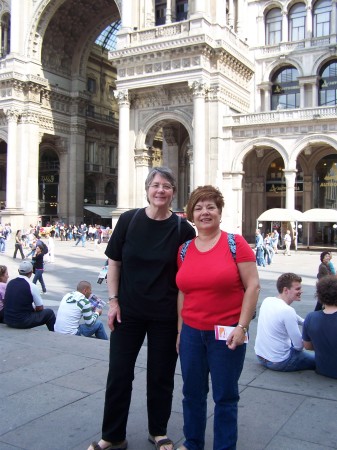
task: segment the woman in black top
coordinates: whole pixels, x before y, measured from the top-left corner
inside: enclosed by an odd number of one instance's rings
[[[34,276],[33,283],[36,284],[38,280],[41,283],[42,293],[46,293],[46,288],[45,283],[43,277],[44,268],[43,253],[43,249],[42,245],[38,244],[37,245],[35,251],[34,258],[33,256],[32,260],[34,267]]]
[[[173,450],[173,443],[166,435],[168,422],[171,412],[175,368],[177,357],[175,345],[177,334],[177,291],[175,276],[177,268],[176,257],[179,246],[185,241],[194,237],[195,232],[185,219],[181,219],[170,210],[171,205],[176,188],[176,182],[170,169],[157,167],[151,170],[145,182],[148,204],[146,208],[125,212],[119,219],[107,247],[106,254],[109,259],[108,281],[109,300],[108,325],[112,331],[110,339],[110,359],[101,439],[97,445],[94,441],[88,449],[127,449],[126,430],[136,358],[147,335],[147,401],[149,440],[160,450]]]
[[[18,251],[20,252],[22,259],[25,259],[25,256],[23,252],[23,244],[21,230],[17,230],[15,238],[15,248],[14,252],[13,257],[15,260]]]

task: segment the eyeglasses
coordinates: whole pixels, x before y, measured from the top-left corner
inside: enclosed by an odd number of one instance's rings
[[[162,189],[166,191],[172,190],[173,188],[173,186],[169,184],[164,184],[154,183],[148,186],[151,188],[156,189]]]

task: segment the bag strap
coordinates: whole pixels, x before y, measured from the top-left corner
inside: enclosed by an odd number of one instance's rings
[[[132,217],[129,223],[128,223],[125,235],[124,240],[125,241],[130,230],[131,225],[133,224],[137,215],[141,209],[142,208],[137,208],[135,211],[135,212]]]
[[[236,247],[235,234],[231,233],[227,233],[227,239],[231,254],[236,264]],[[187,240],[183,245],[180,252],[180,257],[181,261],[184,261],[186,254],[188,248],[192,240]]]

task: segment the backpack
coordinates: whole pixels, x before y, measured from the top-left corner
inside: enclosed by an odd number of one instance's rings
[[[232,233],[227,233],[227,239],[230,250],[233,258],[236,263],[236,246],[235,235]],[[180,252],[180,257],[181,261],[184,261],[185,257],[188,247],[192,241],[193,240],[187,240],[183,245]]]

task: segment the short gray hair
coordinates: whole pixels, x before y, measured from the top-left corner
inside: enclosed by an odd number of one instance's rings
[[[174,194],[176,191],[176,180],[171,169],[170,169],[166,167],[155,167],[150,170],[150,171],[145,181],[145,189],[147,194],[148,192],[149,186],[150,186],[154,178],[157,174],[163,177],[164,178],[172,185]],[[147,199],[148,201],[148,197],[147,195]]]

